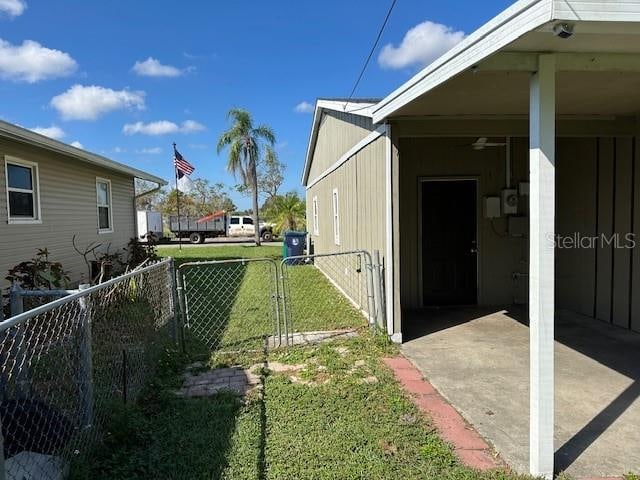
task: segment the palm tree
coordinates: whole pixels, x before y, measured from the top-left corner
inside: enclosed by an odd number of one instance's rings
[[[298,195],[295,191],[290,192],[285,195],[278,195],[273,198],[266,212],[266,215],[269,221],[275,224],[275,231],[280,232],[287,230],[304,230],[306,224],[305,220],[306,214],[306,207],[305,203]]]
[[[217,148],[218,153],[228,147],[228,157],[227,170],[235,175],[239,176],[243,184],[251,190],[253,203],[253,218],[255,230],[255,245],[260,246],[260,232],[258,214],[258,182],[257,167],[263,148],[266,155],[274,155],[273,146],[275,142],[275,136],[272,129],[265,125],[254,127],[252,116],[248,111],[237,108],[230,109],[227,116],[232,122],[230,129],[222,133],[218,141]]]

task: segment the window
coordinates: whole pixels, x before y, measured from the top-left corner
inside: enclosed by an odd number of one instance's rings
[[[254,223],[252,218],[250,217],[244,217],[243,220],[243,224],[246,225],[253,225]]]
[[[338,190],[334,189],[332,194],[333,214],[334,239],[334,243],[337,245],[340,245],[340,227],[339,222],[339,203]]]
[[[316,196],[314,196],[312,200],[312,204],[313,212],[312,211],[313,219],[313,230],[315,236],[319,235],[319,222],[318,205],[318,201]]]
[[[40,223],[39,184],[37,164],[9,157],[5,157],[5,173],[7,197],[8,223]]]
[[[240,222],[238,217],[231,217],[230,220],[230,224],[233,225],[238,225]]]
[[[98,233],[108,233],[113,232],[112,217],[111,204],[112,206],[111,184],[110,180],[98,178],[96,179],[97,199],[98,227]]]

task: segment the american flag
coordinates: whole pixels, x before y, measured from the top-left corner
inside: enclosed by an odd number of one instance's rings
[[[180,153],[176,150],[174,150],[174,164],[176,168],[178,174],[178,178],[182,178],[185,175],[189,175],[195,171],[195,167],[192,166],[189,162],[184,159]]]

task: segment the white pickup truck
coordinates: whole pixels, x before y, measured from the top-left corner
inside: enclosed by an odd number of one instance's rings
[[[180,222],[175,214],[169,217],[169,224],[171,232],[177,236],[188,237],[191,243],[195,244],[204,242],[206,238],[223,237],[253,237],[255,234],[255,228],[253,220],[251,216],[228,215],[222,212],[219,214],[213,214],[202,217],[186,216],[180,216]],[[273,240],[273,225],[261,221],[259,225],[261,239],[267,242]]]

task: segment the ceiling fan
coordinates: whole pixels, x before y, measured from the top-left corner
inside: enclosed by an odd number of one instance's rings
[[[488,137],[480,137],[475,141],[471,145],[474,150],[483,150],[488,147],[501,147],[506,146],[506,142],[488,142]]]

